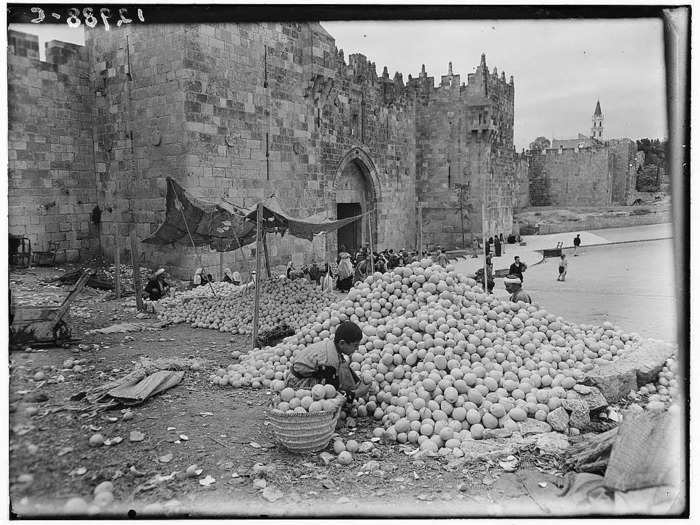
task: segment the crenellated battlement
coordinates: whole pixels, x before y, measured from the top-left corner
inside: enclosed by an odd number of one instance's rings
[[[49,64],[60,65],[73,65],[86,68],[85,63],[88,59],[88,52],[86,46],[55,40],[45,43],[45,62]],[[8,55],[33,59],[40,60],[39,47],[39,41],[37,36],[14,30],[8,31]]]

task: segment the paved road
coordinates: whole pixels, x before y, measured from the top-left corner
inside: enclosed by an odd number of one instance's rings
[[[549,259],[528,269],[525,276],[525,287],[531,294],[534,300],[549,312],[575,322],[599,324],[607,320],[628,331],[636,332],[643,336],[672,342],[676,342],[675,283],[673,265],[672,239],[664,239],[606,246],[583,248],[576,257],[568,255],[569,267],[566,282],[558,282],[556,278],[558,273],[556,259]],[[501,279],[496,281],[496,294],[503,297],[507,296]]]
[[[520,257],[522,261],[529,265],[539,262],[542,258],[540,250],[556,247],[560,241],[565,249],[573,248],[573,239],[577,233],[581,233],[582,247],[603,244],[660,239],[673,237],[672,223],[664,223],[662,224],[644,225],[620,228],[613,228],[576,232],[523,236],[526,246],[514,245],[506,245],[506,253],[500,257],[493,259],[495,269],[507,269],[513,261],[515,255]],[[471,258],[471,253],[465,258],[459,259],[455,264],[456,270],[463,273],[472,274],[479,268],[483,266],[483,256],[478,258]]]

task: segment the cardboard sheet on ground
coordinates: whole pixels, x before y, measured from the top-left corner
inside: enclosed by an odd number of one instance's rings
[[[139,381],[134,382],[122,385],[109,391],[107,395],[124,402],[142,402],[149,398],[158,394],[175,386],[181,382],[184,376],[184,372],[180,371],[160,371],[145,377]]]
[[[87,391],[82,391],[71,396],[71,400],[84,399],[91,404],[83,410],[97,409],[102,410],[115,408],[121,405],[131,405],[138,404],[179,384],[183,379],[186,370],[200,370],[203,365],[200,360],[184,358],[164,358],[153,360],[146,358],[141,358],[132,371],[120,378],[116,379]]]
[[[163,329],[163,323],[160,322],[154,323],[137,322],[131,323],[126,322],[112,325],[102,328],[90,330],[86,332],[86,335],[97,333],[104,334],[135,332],[139,331],[148,330],[153,331]]]

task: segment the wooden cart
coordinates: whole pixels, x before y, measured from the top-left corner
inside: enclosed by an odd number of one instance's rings
[[[61,305],[45,307],[39,306],[11,306],[11,313],[12,323],[10,327],[10,338],[11,348],[21,348],[25,346],[58,346],[65,345],[73,341],[70,327],[66,323],[63,318],[70,308],[70,304],[78,295],[93,274],[93,270],[87,270],[75,284]]]

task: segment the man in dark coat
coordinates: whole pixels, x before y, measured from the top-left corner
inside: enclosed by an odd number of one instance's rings
[[[527,267],[525,263],[520,261],[520,257],[515,255],[514,259],[514,263],[510,265],[509,272],[510,275],[517,275],[521,282],[523,282],[523,274]]]

